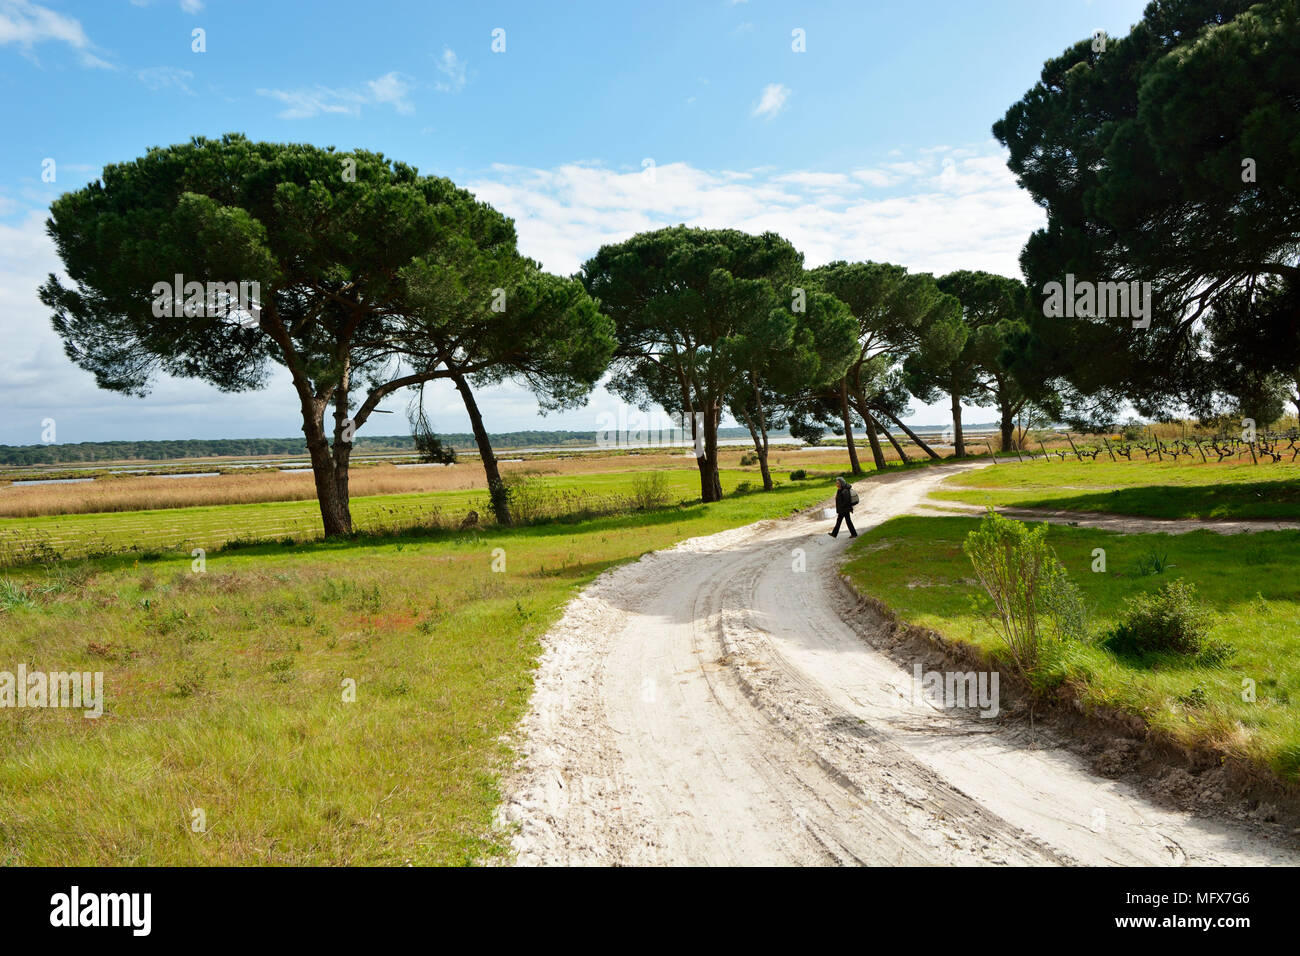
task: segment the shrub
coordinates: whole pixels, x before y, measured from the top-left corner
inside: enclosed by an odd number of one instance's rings
[[[1197,599],[1195,585],[1180,579],[1167,583],[1155,592],[1138,595],[1126,599],[1127,608],[1120,622],[1108,636],[1106,644],[1113,652],[1124,654],[1139,654],[1169,652],[1191,656],[1205,655],[1211,661],[1222,660],[1231,651],[1227,645],[1207,640],[1212,621],[1209,610]]]
[[[1051,607],[1053,595],[1062,609],[1060,621],[1066,621],[1068,614],[1064,611],[1066,591],[1057,580],[1065,574],[1046,540],[1047,524],[1032,528],[1021,522],[1004,518],[990,510],[984,517],[979,528],[968,535],[963,545],[980,582],[992,600],[995,612],[991,622],[1006,646],[1012,661],[1021,672],[1028,675],[1038,668],[1043,640],[1043,615],[1054,616]]]
[[[790,473],[789,478],[793,481],[799,481],[806,480],[808,476],[805,469],[796,469]]]
[[[1049,617],[1055,637],[1062,641],[1088,642],[1091,638],[1087,606],[1078,588],[1065,571],[1058,565],[1054,574],[1050,575],[1043,590],[1043,605]]]
[[[742,454],[739,463],[742,467],[754,465],[758,463],[758,457],[756,453],[750,452]]]
[[[636,508],[640,510],[647,510],[662,507],[667,503],[668,497],[667,477],[662,471],[647,471],[637,473],[633,479],[633,491],[632,496]]]
[[[750,493],[753,487],[750,481],[744,481],[737,484],[733,490],[733,495],[742,495]]]

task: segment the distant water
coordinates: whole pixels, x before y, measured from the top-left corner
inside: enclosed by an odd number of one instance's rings
[[[75,483],[88,483],[96,480],[93,478],[70,478],[66,479],[50,479],[28,480],[17,480],[10,483],[14,486],[25,485],[45,485]]]

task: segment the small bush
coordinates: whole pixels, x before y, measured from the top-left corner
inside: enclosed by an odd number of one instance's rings
[[[750,481],[744,481],[737,484],[733,490],[733,494],[738,496],[750,493],[754,489]]]
[[[638,510],[649,510],[662,507],[668,502],[668,486],[667,477],[662,471],[646,471],[637,473],[633,479],[633,489],[632,498]]]
[[[1043,590],[1043,604],[1051,623],[1054,634],[1058,640],[1088,642],[1091,638],[1087,606],[1079,589],[1062,568],[1058,566],[1055,573],[1049,577]]]
[[[980,582],[992,600],[995,611],[991,623],[1005,644],[1013,663],[1023,674],[1031,675],[1038,669],[1044,636],[1043,617],[1047,616],[1058,632],[1066,632],[1075,627],[1081,601],[1073,590],[1060,582],[1065,573],[1046,541],[1047,524],[1032,528],[1021,522],[1004,518],[991,510],[984,517],[979,528],[968,535],[963,545]]]
[[[758,462],[758,457],[756,453],[751,452],[742,454],[739,463],[741,467],[756,465]]]
[[[1195,585],[1180,579],[1167,583],[1155,592],[1125,599],[1127,608],[1120,622],[1107,637],[1106,646],[1116,653],[1138,655],[1151,653],[1168,652],[1190,656],[1207,655],[1207,662],[1222,660],[1230,651],[1227,645],[1206,639],[1212,623],[1208,609],[1197,600]]]
[[[807,471],[804,469],[796,469],[790,473],[789,477],[791,481],[801,481],[807,479]]]

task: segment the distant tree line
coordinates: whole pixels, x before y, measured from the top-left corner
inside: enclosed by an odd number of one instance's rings
[[[306,455],[307,447],[304,438],[255,439],[204,439],[92,442],[16,446],[0,445],[0,465],[38,465],[137,460],[154,461],[194,458],[283,456]],[[522,430],[488,435],[495,448],[553,447],[595,445],[598,437],[596,431],[552,430]],[[354,437],[353,454],[414,454],[418,450],[412,435],[378,436],[358,436]],[[444,444],[456,449],[468,450],[476,448],[476,437],[471,433],[445,433],[439,436]],[[726,438],[748,437],[745,428],[724,428],[719,433]]]

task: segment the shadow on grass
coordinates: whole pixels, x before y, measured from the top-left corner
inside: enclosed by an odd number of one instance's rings
[[[1151,485],[1094,492],[1046,497],[1031,493],[1023,499],[1007,501],[1005,506],[1073,511],[1092,511],[1170,519],[1192,518],[1257,519],[1300,519],[1300,479],[1279,479],[1271,481],[1188,486],[1180,485]]]
[[[1220,614],[1234,612],[1257,595],[1265,600],[1294,601],[1300,599],[1300,585],[1292,569],[1300,565],[1300,530],[1264,531],[1225,536],[1205,529],[1176,535],[1164,533],[1125,534],[1109,530],[1049,525],[1047,540],[1090,602],[1107,612],[1119,612],[1123,597],[1154,591],[1171,580],[1184,577],[1198,586],[1198,598]],[[845,571],[852,573],[880,572],[895,554],[906,556],[905,567],[897,573],[901,579],[921,568],[956,579],[972,577],[971,565],[961,548],[967,534],[979,527],[979,517],[905,515],[865,532],[851,547]],[[1147,555],[1156,550],[1167,560],[1167,571],[1155,575],[1138,570]],[[1105,574],[1089,573],[1098,547],[1104,549],[1111,569]],[[894,542],[894,549],[880,553],[872,547],[884,539]]]

